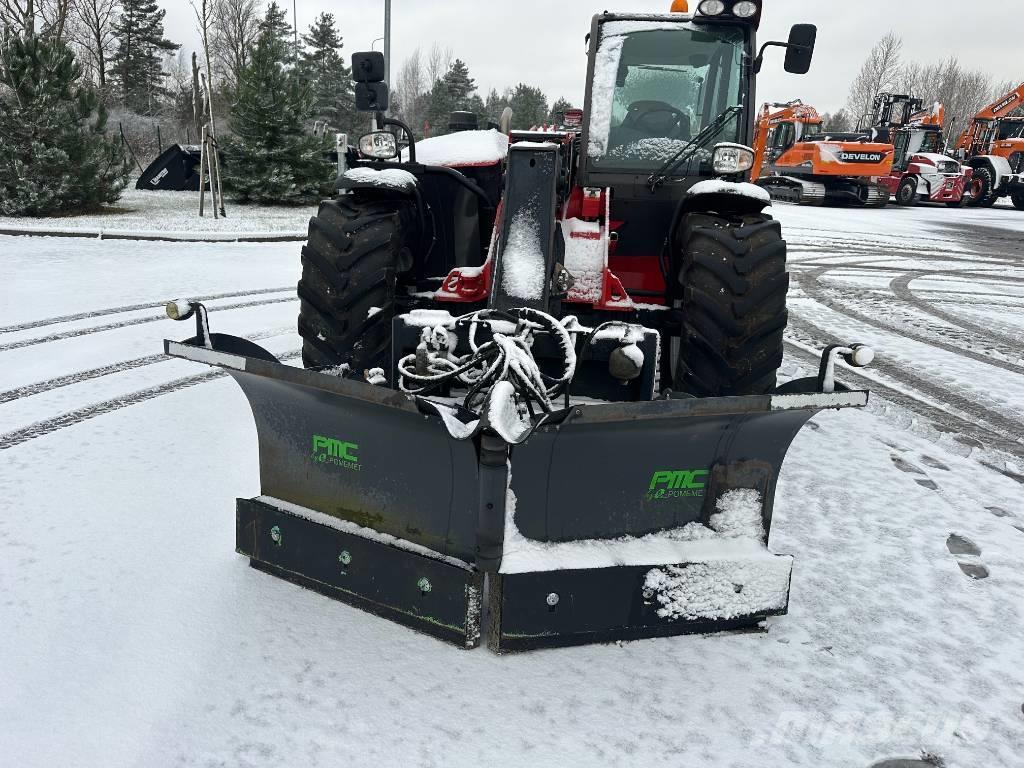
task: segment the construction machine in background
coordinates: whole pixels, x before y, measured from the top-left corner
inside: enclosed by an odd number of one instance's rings
[[[956,156],[973,169],[972,194],[968,205],[990,207],[1004,197],[1009,197],[1017,210],[1024,210],[1024,117],[1012,114],[1024,105],[1024,82],[1014,90],[998,99],[975,115],[957,141]]]
[[[770,196],[744,179],[753,162],[754,78],[768,46],[785,47],[787,72],[807,73],[817,33],[812,25],[796,25],[787,42],[756,44],[762,5],[756,0],[704,0],[691,13],[683,0],[675,0],[671,14],[598,14],[591,23],[585,112],[580,125],[544,132],[465,131],[417,142],[407,126],[385,114],[389,101],[381,53],[354,56],[357,106],[374,113],[381,129],[362,137],[333,198],[311,220],[298,290],[304,369],[286,366],[249,340],[210,332],[204,306],[184,299],[167,305],[170,317],[197,320],[194,338],[164,344],[167,354],[223,368],[248,397],[258,433],[261,496],[236,502],[236,548],[258,568],[467,648],[486,640],[497,651],[754,627],[788,608],[792,558],[768,551],[775,491],[785,454],[802,426],[821,410],[863,407],[869,396],[836,382],[837,364],[866,365],[873,353],[861,345],[829,347],[815,376],[779,384],[789,278],[780,224],[765,213]],[[409,137],[406,158],[394,131]]]
[[[879,183],[887,188],[900,206],[912,206],[920,202],[943,203],[950,207],[959,207],[969,200],[973,171],[953,158],[944,154],[945,107],[938,103],[926,108],[921,100],[905,95],[882,93],[875,100],[870,123],[864,130],[865,136],[873,140],[891,143],[894,147],[893,168],[889,175],[880,178]]]
[[[887,206],[890,197],[889,190],[878,182],[879,178],[890,175],[893,162],[893,148],[892,144],[875,141],[859,133],[825,133],[821,116],[814,108],[796,100],[788,103],[765,104],[757,121],[754,136],[755,161],[752,180],[767,190],[773,199],[805,205],[854,205],[879,208]]]

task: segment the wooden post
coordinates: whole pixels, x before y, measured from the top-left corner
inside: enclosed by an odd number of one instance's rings
[[[200,217],[204,217],[205,193],[205,178],[207,142],[206,141],[206,129],[204,125],[201,131],[201,137],[200,180],[199,184],[200,188],[200,198],[199,213]]]
[[[218,210],[219,206],[215,182],[215,164],[216,148],[211,136],[207,129],[203,127],[206,132],[206,154],[208,165],[208,174],[210,181],[212,207],[214,219],[218,218]]]

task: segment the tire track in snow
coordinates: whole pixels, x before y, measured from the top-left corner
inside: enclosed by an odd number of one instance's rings
[[[75,314],[43,319],[10,326],[0,327],[0,334],[10,333],[74,321],[161,307],[165,306],[166,301],[101,309]],[[201,302],[249,296],[255,296],[293,291],[295,287],[287,286],[282,288],[268,288],[198,296],[194,299]]]
[[[831,241],[873,245],[883,248],[889,247],[885,240],[880,240],[878,230],[869,232],[842,230],[826,241],[823,237],[821,230],[809,227],[793,226],[785,226],[786,233],[804,233],[796,237],[825,242]],[[1019,251],[1020,238],[1018,233],[1005,229],[1006,235],[985,234],[976,230],[971,233],[971,243],[983,247],[988,244],[1006,245],[1007,250],[1005,254],[996,254],[997,258],[1016,259],[1020,264]],[[932,244],[939,246],[950,244],[963,247],[964,243],[963,237],[943,237],[933,234],[929,235],[913,235],[915,242]],[[956,251],[957,254],[972,255],[970,251]],[[982,258],[987,258],[987,254],[976,254]],[[975,229],[967,223],[968,228]],[[935,257],[934,251],[931,256]]]
[[[873,317],[856,310],[828,295],[825,288],[820,285],[820,278],[834,269],[830,267],[823,267],[811,271],[798,274],[797,279],[807,296],[838,313],[869,326],[893,333],[945,351],[955,355],[999,368],[1012,373],[1024,374],[1024,365],[1007,361],[981,353],[967,347],[949,343],[933,336],[916,330],[906,325],[899,325]],[[1003,347],[1003,343],[987,332],[983,332],[983,336],[992,347]],[[999,349],[1000,353],[1011,358],[1015,356],[1020,357],[1016,344],[1011,344],[1009,350]]]
[[[902,273],[907,272],[916,274],[921,277],[944,276],[959,278],[969,278],[973,281],[982,283],[987,282],[993,283],[1024,284],[1024,276],[1002,275],[990,272],[983,272],[963,271],[947,269],[939,270],[908,270],[893,266],[884,266],[857,262],[845,263],[812,261],[794,262],[787,266],[792,271],[812,271],[816,269],[826,268],[830,270],[843,269],[872,272]],[[880,257],[867,260],[878,261]]]
[[[890,288],[897,297],[903,301],[926,313],[962,329],[974,334],[980,338],[987,338],[1003,344],[1007,344],[1014,348],[1020,348],[1020,341],[969,320],[962,318],[938,308],[931,303],[918,296],[910,287],[910,283],[927,276],[913,273],[907,273],[891,281]]]
[[[0,344],[0,352],[14,350],[47,343],[99,333],[112,330],[160,321],[168,319],[166,314],[160,314],[97,326],[58,333],[43,337],[39,337],[6,344]],[[292,302],[298,302],[297,296],[293,295],[282,298],[257,300],[224,305],[208,308],[209,313]]]
[[[38,422],[0,436],[0,450],[6,450],[21,444],[111,412],[228,376],[227,372],[217,369],[207,373],[181,378],[109,400],[89,405],[60,415],[56,417]],[[282,363],[301,357],[301,350],[293,350],[278,358]]]
[[[36,395],[102,377],[124,372],[171,360],[172,358],[161,353],[157,354],[141,357],[42,381],[5,391],[0,392],[0,404]],[[285,328],[244,337],[251,341],[260,341],[290,332],[292,328]]]
[[[904,406],[940,424],[947,424],[951,418],[961,424],[963,432],[974,437],[989,446],[1017,456],[1024,455],[1024,444],[1020,437],[1024,430],[1024,425],[950,391],[937,386],[929,381],[883,360],[876,360],[868,370],[878,371],[893,381],[919,393],[937,403],[947,403],[960,414],[944,410],[915,398],[911,395],[880,383],[869,374],[855,369],[844,369],[844,374],[851,373],[892,394],[893,402],[914,403],[916,407]],[[823,346],[848,343],[808,321],[790,314],[790,325],[793,329]]]

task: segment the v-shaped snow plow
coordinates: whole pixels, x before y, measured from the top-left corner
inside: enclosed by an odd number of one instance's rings
[[[237,381],[249,400],[258,430],[262,494],[238,503],[237,547],[256,567],[470,648],[485,634],[496,651],[747,627],[787,610],[792,560],[767,550],[777,480],[788,448],[803,425],[819,410],[865,406],[868,393],[846,391],[833,380],[836,361],[867,365],[872,353],[859,346],[826,349],[818,377],[778,386],[789,279],[780,224],[764,213],[770,195],[749,182],[755,77],[768,45],[787,47],[786,70],[802,75],[810,66],[817,30],[797,24],[786,43],[756,44],[760,0],[699,3],[693,15],[681,0],[670,14],[601,14],[592,20],[586,108],[555,131],[510,131],[507,110],[498,130],[466,130],[418,143],[402,121],[377,113],[377,130],[348,152],[337,195],[311,220],[298,290],[304,369],[287,367],[250,341],[210,333],[203,306],[190,302],[169,304],[171,317],[198,321],[194,339],[166,345],[167,354],[220,367]],[[388,108],[383,56],[366,52],[353,59],[357,103],[373,110]],[[472,127],[472,115],[460,112],[453,124]]]
[[[236,381],[250,402],[259,438],[261,495],[237,503],[237,549],[253,566],[458,645],[474,647],[486,631],[491,648],[502,651],[749,627],[787,610],[792,558],[767,551],[776,484],[785,454],[801,427],[820,410],[864,406],[866,392],[816,392],[823,379],[801,380],[772,395],[695,399],[666,397],[645,402],[572,404],[537,419],[521,443],[492,407],[481,417],[442,398],[412,396],[365,382],[283,365],[250,341],[216,334],[164,345],[168,355],[220,367]]]

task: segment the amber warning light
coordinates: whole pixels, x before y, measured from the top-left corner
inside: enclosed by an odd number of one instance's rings
[[[688,0],[673,0],[671,8],[671,12],[676,12],[685,13],[689,11],[689,7]]]

